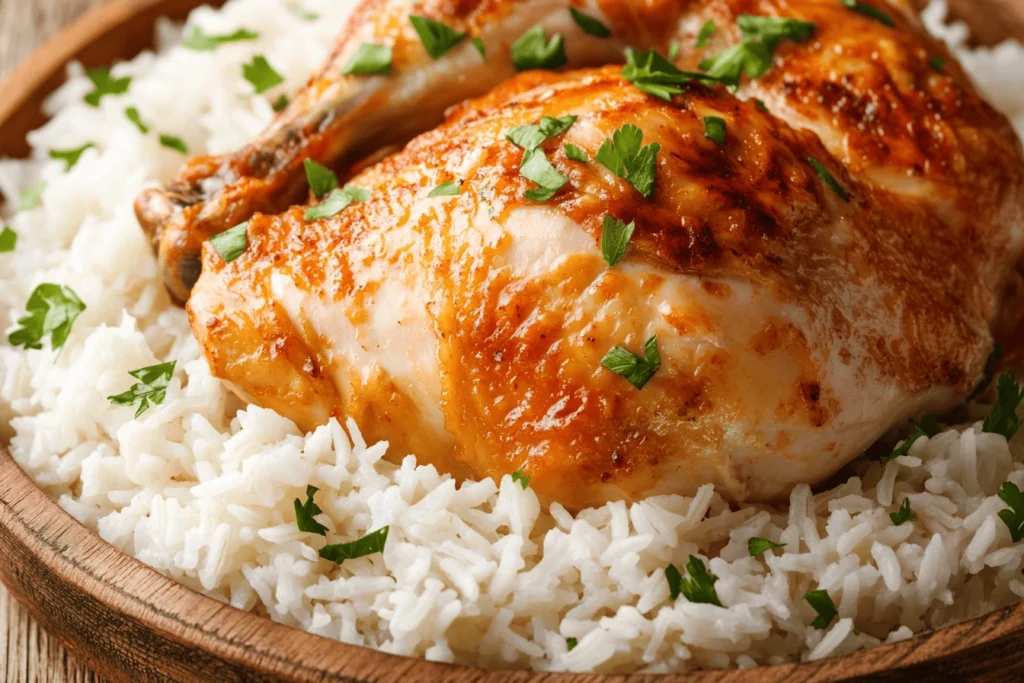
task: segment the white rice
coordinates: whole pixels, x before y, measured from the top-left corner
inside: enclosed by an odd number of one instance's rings
[[[182,311],[170,305],[130,206],[139,190],[171,175],[183,157],[157,144],[158,131],[183,137],[193,153],[230,151],[258,132],[273,116],[269,102],[299,87],[324,58],[354,0],[302,0],[322,18],[312,23],[297,18],[284,0],[232,0],[222,10],[198,9],[188,23],[217,33],[247,27],[263,37],[202,53],[172,47],[181,32],[168,24],[159,28],[161,50],[113,67],[113,75],[135,78],[127,96],[105,98],[97,110],[80,102],[90,88],[78,66],[47,105],[54,119],[30,136],[37,161],[0,163],[0,187],[9,198],[40,177],[47,182],[42,208],[12,217],[19,239],[16,253],[0,255],[0,314],[13,326],[35,284],[52,281],[69,285],[88,305],[62,352],[16,350],[0,341],[0,423],[16,460],[60,505],[114,546],[198,591],[275,620],[346,642],[444,661],[553,670],[666,672],[818,659],[901,639],[1009,604],[1024,596],[1024,544],[1014,544],[996,512],[1004,508],[995,491],[1008,479],[1024,488],[1024,441],[980,432],[980,424],[960,426],[914,444],[909,455],[887,464],[861,459],[847,482],[817,495],[797,486],[788,505],[730,507],[706,485],[694,498],[661,495],[633,505],[614,503],[573,516],[558,505],[543,511],[534,494],[510,480],[456,483],[408,457],[398,466],[382,459],[388,444],[364,444],[355,424],[330,423],[305,436],[276,413],[239,403],[208,373]],[[1024,48],[1008,43],[990,50],[964,51],[964,27],[941,27],[944,6],[937,1],[926,14],[930,27],[951,43],[984,90],[1024,131],[1024,91],[1019,87]],[[296,530],[292,501],[314,484],[332,543],[391,525],[385,553],[334,565],[316,555],[325,539]],[[133,409],[114,406],[105,398],[132,385],[128,370],[175,358],[179,369],[163,404],[133,420]],[[671,599],[663,568],[671,561],[682,567],[690,553],[705,558],[724,608]],[[261,97],[239,75],[254,54],[265,54],[287,83]],[[811,589],[827,589],[841,617],[824,632],[808,627],[816,614],[802,596]],[[97,143],[71,172],[45,158],[49,149],[75,147],[87,141]],[[749,558],[746,541],[756,535],[787,544],[784,550]],[[908,496],[919,520],[894,527],[888,516]],[[122,114],[133,103],[153,130],[143,137]]]

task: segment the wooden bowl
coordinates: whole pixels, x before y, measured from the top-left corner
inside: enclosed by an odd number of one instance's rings
[[[676,676],[551,674],[537,672],[481,670],[390,655],[312,635],[233,608],[192,591],[116,550],[70,517],[26,476],[0,445],[0,578],[49,633],[57,637],[81,660],[112,681],[236,681],[296,680],[364,682],[436,681],[585,683],[698,681],[820,681],[858,678],[891,679],[904,676],[988,680],[1020,680],[1024,657],[1024,602],[940,631],[925,633],[900,643],[817,662]],[[203,0],[114,0],[90,13],[38,50],[0,86],[0,157],[27,154],[25,134],[45,121],[40,107],[43,100],[62,80],[65,61],[76,58],[89,66],[105,65],[149,47],[157,16],[183,17]],[[976,21],[976,35],[989,41],[1014,34],[1024,38],[1024,3],[1019,0],[952,0],[970,11],[963,16]]]

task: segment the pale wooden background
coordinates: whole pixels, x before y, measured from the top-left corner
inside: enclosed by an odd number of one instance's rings
[[[14,601],[0,583],[0,682],[9,683],[101,683],[101,679],[83,666],[78,664],[67,651],[40,629],[33,619]],[[73,20],[88,8],[100,4],[104,0],[0,0],[0,78],[4,75],[42,41]]]

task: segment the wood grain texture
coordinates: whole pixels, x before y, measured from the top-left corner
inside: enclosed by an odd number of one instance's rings
[[[482,671],[393,657],[319,638],[231,608],[192,592],[123,555],[80,526],[34,486],[0,446],[0,577],[40,620],[36,622],[4,592],[0,594],[0,644],[0,681],[70,681],[92,683],[101,679],[77,663],[56,641],[66,641],[76,656],[113,681],[315,680],[320,681],[417,681],[587,683],[629,683],[709,680],[736,683],[780,681],[963,679],[992,681],[1021,680],[1024,664],[1024,605],[1017,605],[955,627],[868,652],[810,664],[764,668],[751,672],[714,672],[691,676],[591,676]],[[62,78],[64,61],[75,56],[90,65],[103,65],[147,46],[155,16],[169,12],[180,16],[200,0],[114,0],[37,53],[0,86],[0,154],[24,153],[24,134],[42,121],[38,103]],[[98,0],[0,0],[0,74],[49,32]],[[949,0],[973,18],[978,36],[989,41],[1013,34],[1024,37],[1024,0]]]

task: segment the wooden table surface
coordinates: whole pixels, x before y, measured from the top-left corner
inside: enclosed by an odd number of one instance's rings
[[[0,682],[9,683],[101,683],[101,679],[76,661],[60,644],[48,636],[0,584]],[[0,78],[4,75],[36,46],[92,6],[102,3],[105,0],[0,0]]]

